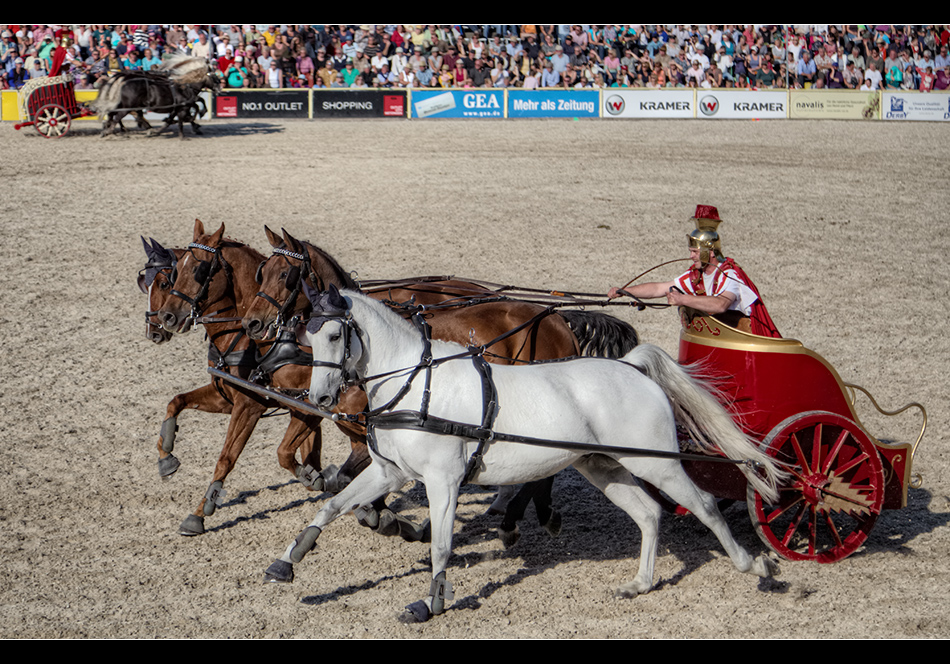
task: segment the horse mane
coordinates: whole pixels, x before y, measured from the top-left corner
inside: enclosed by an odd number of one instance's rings
[[[340,280],[342,287],[350,290],[359,291],[359,286],[356,282],[331,255],[321,248],[309,242],[302,241],[302,244],[307,248],[313,249],[315,253],[319,256],[324,264],[329,267],[336,277]],[[315,265],[312,260],[311,266]]]
[[[175,53],[166,57],[157,68],[168,73],[169,78],[174,82],[181,85],[202,84],[206,79],[209,72],[208,60],[202,58],[198,58],[179,53]]]

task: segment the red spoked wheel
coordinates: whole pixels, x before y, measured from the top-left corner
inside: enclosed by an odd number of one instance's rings
[[[64,107],[57,104],[48,104],[41,107],[36,113],[34,117],[34,125],[39,133],[48,138],[59,138],[67,133],[71,125],[71,117]]]
[[[882,464],[876,448],[867,435],[857,424],[845,417],[830,412],[812,411],[790,417],[774,428],[764,441],[768,454],[786,466],[792,475],[781,488],[777,504],[767,501],[749,486],[748,507],[752,522],[761,539],[778,554],[789,560],[810,560],[822,563],[836,562],[854,553],[866,540],[882,508],[885,486]]]

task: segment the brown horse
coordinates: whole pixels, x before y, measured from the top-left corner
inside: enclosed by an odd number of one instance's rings
[[[150,309],[165,331],[172,333],[186,330],[196,323],[203,324],[209,338],[209,364],[246,380],[257,368],[258,358],[257,344],[249,339],[240,325],[234,323],[244,315],[247,301],[256,293],[255,270],[264,257],[245,244],[223,239],[224,225],[211,235],[207,234],[201,222],[196,219],[193,243],[183,251],[174,267],[175,279],[152,284],[150,291]],[[227,435],[208,490],[195,511],[182,522],[178,532],[186,536],[204,533],[204,517],[212,515],[224,496],[223,482],[232,469],[260,418],[276,403],[236,388],[230,383],[216,379],[210,385],[176,397],[169,404],[158,445],[160,473],[166,477],[177,470],[179,463],[171,453],[177,415],[186,407],[231,414]],[[291,420],[278,450],[279,463],[310,488],[318,488],[317,479],[306,476],[303,470],[308,467],[320,468],[321,437],[318,418],[298,412],[291,412]],[[283,366],[278,377],[295,385],[309,381],[309,367]],[[298,447],[305,456],[305,465],[298,463],[295,455]]]
[[[489,344],[485,357],[492,363],[509,364],[563,358],[580,354],[578,341],[588,346],[588,339],[578,339],[567,318],[535,304],[499,299],[496,294],[480,286],[460,281],[437,281],[376,288],[365,292],[372,297],[392,304],[408,317],[410,311],[397,305],[410,302],[413,307],[434,306],[427,317],[434,338],[475,346]],[[269,338],[309,308],[309,302],[303,292],[304,280],[318,290],[325,290],[331,283],[339,287],[358,289],[357,285],[332,257],[310,243],[299,241],[284,230],[282,238],[265,226],[265,233],[274,250],[272,256],[260,265],[257,276],[262,289],[245,315],[244,324],[249,336],[256,339]],[[559,530],[559,516],[550,509],[552,477],[524,489],[502,523],[502,541],[509,547],[517,538],[516,523],[523,515],[528,497],[534,497],[540,522],[554,535]],[[363,429],[349,430],[352,443],[352,454],[339,472],[338,487],[352,479],[370,463]],[[366,394],[353,387],[343,395],[337,407],[341,412],[358,413],[366,407]],[[612,352],[621,357],[637,343],[634,329],[610,317],[612,328],[622,327],[627,339]],[[591,322],[595,317],[587,313],[583,318],[585,331],[596,335],[603,331]]]

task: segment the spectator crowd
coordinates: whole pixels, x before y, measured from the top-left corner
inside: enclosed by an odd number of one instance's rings
[[[18,89],[29,79],[48,74],[56,46],[67,46],[64,73],[75,78],[77,89],[94,88],[98,80],[118,69],[150,71],[170,52],[206,58],[217,66],[226,88],[448,88],[452,87],[585,88],[631,87],[652,88],[810,88],[938,90],[950,89],[950,27],[931,25],[900,26],[882,25],[737,25],[636,25],[240,25],[220,26],[170,25],[1,25],[0,60],[3,66],[2,89]]]

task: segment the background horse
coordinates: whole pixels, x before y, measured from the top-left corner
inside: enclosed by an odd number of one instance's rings
[[[185,120],[190,122],[195,133],[201,133],[196,120],[199,114],[199,93],[205,89],[216,91],[220,90],[220,81],[213,67],[204,59],[176,55],[167,60],[159,67],[150,71],[120,71],[105,81],[94,104],[95,111],[104,116],[102,135],[123,130],[122,119],[129,113],[135,114],[138,126],[144,129],[151,129],[142,111],[168,112],[164,126],[155,133],[161,133],[177,120],[179,128],[179,136],[183,138],[183,125]]]
[[[535,304],[499,298],[497,294],[479,285],[457,280],[426,280],[369,289],[367,294],[392,306],[405,317],[416,307],[432,307],[426,315],[434,337],[462,344],[482,345],[500,339],[487,348],[486,358],[492,363],[512,364],[555,359],[579,355],[582,345],[590,355],[620,357],[636,345],[638,340],[633,326],[602,313],[560,310],[556,313]],[[283,229],[281,236],[265,226],[265,235],[275,252],[258,268],[257,279],[262,287],[245,315],[244,325],[252,339],[272,338],[280,326],[307,312],[310,305],[302,289],[307,282],[320,291],[329,285],[357,289],[358,285],[333,257],[311,243],[298,240]],[[510,510],[505,508],[514,491],[504,489],[490,511],[505,514],[499,534],[505,547],[513,545],[518,539],[517,521],[523,517],[528,497],[534,498],[540,523],[553,535],[560,531],[560,516],[552,508],[551,490],[553,478],[546,478],[525,488]],[[365,429],[352,425],[341,425],[352,440],[352,452],[334,480],[340,485],[350,481],[369,464],[370,459],[365,443]],[[339,406],[340,412],[359,413],[366,407],[366,397],[362,390],[354,388],[345,393]]]
[[[660,509],[633,477],[641,478],[659,488],[695,514],[713,531],[738,569],[766,578],[778,569],[765,555],[753,559],[733,538],[711,495],[704,493],[691,482],[678,460],[653,454],[677,454],[676,420],[684,421],[692,433],[703,432],[702,441],[733,459],[751,459],[763,465],[765,478],[747,469],[748,481],[765,495],[776,496],[781,472],[738,427],[714,397],[664,352],[654,346],[638,346],[620,361],[588,358],[526,366],[494,366],[489,373],[490,391],[477,359],[456,344],[432,341],[384,305],[360,293],[346,290],[345,299],[331,287],[330,292],[312,296],[313,316],[306,327],[315,362],[308,399],[324,409],[336,403],[342,384],[353,374],[364,384],[374,416],[368,420],[374,436],[373,463],[338,495],[327,502],[314,519],[265,573],[266,582],[290,582],[294,567],[314,546],[323,528],[340,515],[414,479],[425,483],[432,524],[432,580],[428,597],[409,605],[402,619],[419,622],[442,612],[453,596],[444,572],[449,558],[460,484],[466,482],[495,485],[537,480],[572,465],[638,523],[642,533],[640,564],[636,579],[619,587],[618,594],[629,597],[652,589]],[[509,435],[511,442],[491,441]],[[490,441],[486,449],[476,438]],[[493,417],[484,414],[496,406]]]
[[[246,379],[258,368],[257,348],[237,323],[247,306],[242,302],[255,293],[254,271],[264,257],[247,245],[223,239],[224,225],[214,234],[207,234],[201,222],[196,219],[193,245],[183,252],[175,267],[176,278],[170,287],[152,285],[150,309],[166,331],[176,332],[202,321],[209,338],[209,364]],[[204,517],[212,515],[224,496],[223,482],[233,468],[260,418],[276,403],[241,390],[221,379],[214,379],[211,385],[175,398],[169,404],[159,441],[159,469],[163,476],[173,473],[179,466],[170,449],[176,427],[174,419],[188,403],[199,403],[211,412],[229,412],[231,416],[224,445],[218,459],[209,488],[194,512],[186,517],[178,529],[182,535],[198,535],[204,533]],[[321,439],[318,418],[294,411],[277,453],[280,464],[309,488],[320,488],[315,479],[306,477],[304,469],[310,467],[320,468]],[[290,380],[296,385],[309,379],[309,368],[289,366],[282,369],[281,375],[297,372]],[[305,462],[299,463],[295,457],[298,447]],[[232,314],[223,320],[221,314]]]

